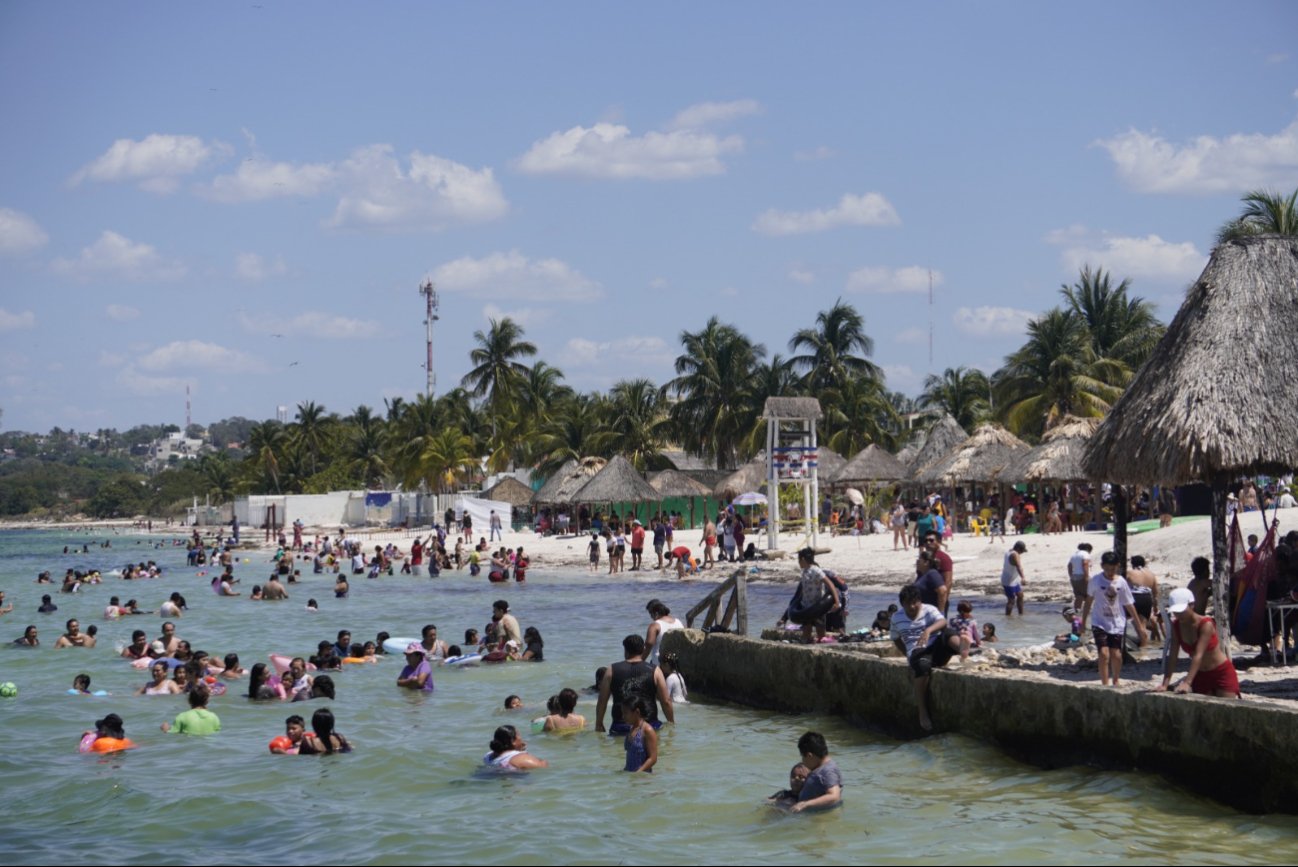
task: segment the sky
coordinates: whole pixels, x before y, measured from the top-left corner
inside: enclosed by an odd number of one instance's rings
[[[425,391],[424,280],[433,280],[441,302],[434,338],[435,393],[446,393],[467,373],[475,332],[508,315],[578,390],[605,389],[626,378],[671,379],[682,331],[699,331],[713,315],[787,358],[789,338],[841,298],[861,311],[890,389],[918,395],[926,375],[957,365],[994,370],[1085,263],[1111,271],[1170,320],[1245,191],[1298,188],[1298,5],[1290,2],[1004,3],[283,3],[51,3],[9,0],[0,11],[0,430],[42,431],[185,422],[186,386],[197,424],[237,415],[263,420],[309,399],[341,414]]]

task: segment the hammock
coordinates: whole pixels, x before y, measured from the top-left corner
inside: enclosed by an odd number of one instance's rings
[[[1237,569],[1237,564],[1244,560],[1245,549],[1237,513],[1231,524],[1229,544],[1229,573],[1231,577],[1229,600],[1231,607],[1230,631],[1241,644],[1266,647],[1270,639],[1270,627],[1267,609],[1267,588],[1277,576],[1277,567],[1274,556],[1276,539],[1275,521],[1268,528],[1252,559]]]

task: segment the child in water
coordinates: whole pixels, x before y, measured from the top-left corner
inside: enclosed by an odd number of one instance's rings
[[[626,764],[624,770],[631,772],[651,772],[658,759],[658,734],[647,721],[650,711],[646,700],[642,697],[633,697],[623,702],[622,707],[623,721],[631,727],[625,738]]]
[[[1080,618],[1072,607],[1065,607],[1060,614],[1064,620],[1069,623],[1070,631],[1054,636],[1055,642],[1065,647],[1070,647],[1079,645],[1081,641],[1082,629],[1082,622]]]
[[[996,635],[995,625],[991,623],[983,624],[982,631],[982,643],[994,643],[998,642],[998,638]]]
[[[792,767],[789,774],[789,788],[781,790],[766,799],[768,803],[778,807],[787,807],[797,802],[801,791],[810,773],[808,766],[804,762],[799,762]]]

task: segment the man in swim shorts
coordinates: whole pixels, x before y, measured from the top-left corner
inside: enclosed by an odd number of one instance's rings
[[[1070,558],[1067,565],[1068,576],[1074,598],[1073,607],[1080,610],[1084,605],[1087,594],[1087,589],[1091,577],[1092,561],[1091,554],[1094,547],[1088,542],[1079,543],[1077,550]]]
[[[610,736],[623,735],[630,731],[630,726],[622,720],[622,705],[627,699],[644,698],[651,710],[646,720],[655,729],[662,727],[657,710],[660,705],[667,721],[674,723],[674,711],[664,676],[659,667],[649,665],[645,660],[645,641],[639,634],[630,634],[623,639],[624,659],[609,666],[599,680],[599,697],[597,703],[596,732],[605,732],[604,715],[610,700],[613,699],[612,724],[608,731]]]

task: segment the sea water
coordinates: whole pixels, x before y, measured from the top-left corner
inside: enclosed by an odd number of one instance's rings
[[[153,548],[154,538],[96,533],[0,531],[0,583],[17,609],[0,619],[0,639],[7,645],[31,622],[41,630],[41,648],[0,647],[0,680],[18,684],[18,698],[0,700],[0,794],[6,807],[1,849],[9,863],[359,863],[890,863],[1291,863],[1298,859],[1298,833],[1290,816],[1249,816],[1186,792],[1155,775],[1077,767],[1045,772],[962,736],[942,735],[905,743],[850,726],[833,716],[773,713],[710,700],[696,692],[661,734],[659,762],[653,775],[625,774],[622,740],[589,731],[575,736],[531,735],[527,724],[561,688],[592,685],[595,667],[621,659],[621,638],[646,629],[645,601],[658,596],[680,617],[708,591],[710,583],[619,579],[572,570],[533,569],[525,585],[491,585],[462,571],[430,577],[353,578],[350,599],[334,600],[331,576],[306,575],[283,603],[251,602],[245,595],[271,571],[265,554],[243,553],[236,569],[245,597],[217,598],[203,569],[185,566],[183,547]],[[504,597],[524,627],[536,626],[545,638],[545,661],[436,670],[436,691],[426,696],[395,687],[399,657],[334,673],[338,699],[328,703],[355,752],[325,758],[272,756],[266,748],[289,714],[309,715],[323,703],[249,703],[236,682],[211,704],[224,729],[207,739],[163,734],[158,726],[187,707],[183,697],[134,697],[148,676],[116,656],[134,628],[160,634],[157,615],[106,620],[102,612],[112,594],[154,610],[177,589],[191,607],[177,623],[177,635],[218,658],[236,651],[245,669],[273,652],[304,656],[345,628],[362,642],[382,630],[409,637],[431,622],[449,644],[489,621],[492,601]],[[785,784],[800,734],[809,729],[824,733],[845,780],[843,806],[815,815],[786,816],[762,803]],[[549,770],[506,776],[483,774],[480,765],[495,727],[515,724]],[[164,579],[126,582],[114,578],[71,595],[32,581],[47,568],[57,581],[68,567],[109,569],[148,558],[164,565]],[[138,750],[110,757],[77,753],[80,734],[109,711],[120,714]],[[997,601],[989,598],[975,613],[996,621],[1010,643],[1029,643],[1060,627],[1051,606],[1037,606],[1027,626],[1002,624]],[[790,594],[787,586],[753,584],[749,591],[753,629],[774,621]],[[101,628],[94,650],[52,648],[69,616]],[[888,595],[855,593],[855,621],[867,623]],[[110,698],[67,696],[74,676],[85,671]],[[60,611],[49,616],[35,613],[42,592],[51,592]],[[523,696],[527,710],[506,712],[502,704],[509,693]],[[595,698],[584,695],[577,711],[593,721]],[[306,611],[307,597],[318,599],[320,611]]]

